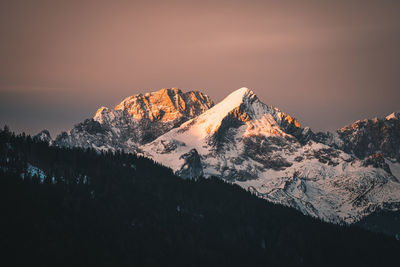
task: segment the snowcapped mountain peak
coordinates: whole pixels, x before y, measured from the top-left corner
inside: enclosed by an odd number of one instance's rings
[[[260,101],[258,97],[252,91],[244,87],[235,91],[228,96],[214,107],[201,116],[208,117],[210,113],[216,113],[221,116],[224,115],[223,121],[231,123],[235,121],[239,123],[246,124],[246,130],[243,136],[257,135],[272,136],[270,135],[285,136],[288,132],[288,126],[296,128],[300,128],[300,123],[294,118],[286,114],[275,107],[269,106]]]
[[[196,123],[195,128],[197,128],[195,132],[201,133],[202,136],[208,135],[215,132],[221,124],[224,118],[233,112],[238,111],[239,107],[250,99],[254,99],[256,97],[252,91],[244,87],[234,91],[230,94],[220,102],[206,112],[201,115],[195,119]]]
[[[297,120],[277,109],[262,103],[254,93],[247,88],[240,88],[230,94],[220,102],[197,117],[184,123],[179,127],[161,136],[152,142],[140,147],[145,155],[171,167],[182,176],[196,177],[185,169],[188,165],[197,170],[193,173],[199,174],[223,176],[235,173],[234,161],[244,161],[243,155],[251,155],[257,158],[256,143],[261,142],[270,152],[280,150],[277,145],[288,146],[297,140],[292,134],[297,130],[301,130],[300,125]],[[268,166],[275,168],[284,167],[286,163],[278,158]],[[236,160],[230,162],[224,161],[229,154]],[[221,164],[217,167],[218,172],[213,171],[215,164]],[[246,176],[245,172],[250,176],[254,175],[243,170],[242,174]],[[267,156],[272,158],[272,153]],[[224,170],[224,174],[219,173]]]
[[[253,92],[248,89],[248,88],[243,87],[234,91],[222,100],[222,101],[215,105],[214,110],[217,111],[217,110],[222,113],[226,113],[225,114],[238,107],[248,99],[256,97]]]
[[[234,91],[220,102],[194,119],[188,121],[166,135],[183,143],[216,143],[220,143],[220,138],[225,139],[229,132],[235,131],[240,128],[240,135],[244,137],[255,136],[281,136],[281,137],[290,135],[294,129],[300,129],[300,125],[297,120],[276,108],[268,106],[260,101],[253,91],[245,87],[243,87]]]
[[[244,97],[249,95],[250,94],[254,94],[250,89],[246,87],[243,87],[236,90],[231,93],[223,100],[220,102],[229,101],[242,101]]]
[[[216,105],[219,106],[220,111],[221,109],[230,111],[238,107],[243,104],[247,104],[248,105],[253,103],[253,102],[258,100],[258,99],[254,92],[248,88],[244,87],[243,87],[236,90],[231,93],[220,102]]]

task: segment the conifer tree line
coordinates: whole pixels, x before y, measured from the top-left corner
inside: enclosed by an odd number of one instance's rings
[[[184,180],[174,175],[172,170],[144,157],[121,152],[99,152],[92,149],[75,148],[71,149],[55,147],[24,134],[15,135],[6,127],[0,131],[0,241],[1,261],[8,266],[399,266],[400,242],[390,237],[370,232],[354,227],[329,224],[304,215],[293,209],[270,203],[251,194],[238,186],[229,184],[215,177]]]

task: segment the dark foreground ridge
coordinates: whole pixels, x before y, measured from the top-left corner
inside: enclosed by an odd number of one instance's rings
[[[91,149],[64,149],[50,146],[45,142],[22,135],[16,136],[6,129],[0,131],[0,204],[2,216],[0,223],[0,248],[3,263],[7,262],[7,266],[398,266],[400,243],[389,237],[352,227],[327,224],[301,214],[293,209],[269,203],[236,186],[214,179],[183,180],[173,175],[172,171],[148,159],[131,154],[119,153],[98,153]]]

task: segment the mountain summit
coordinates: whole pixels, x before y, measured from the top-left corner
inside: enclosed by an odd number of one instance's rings
[[[142,144],[152,141],[159,136],[180,125],[184,122],[199,115],[214,105],[212,101],[207,95],[197,91],[192,91],[184,93],[179,89],[172,88],[170,89],[162,89],[158,91],[150,93],[134,95],[126,98],[113,109],[102,107],[98,109],[93,119],[88,119],[83,122],[78,124],[68,132],[64,132],[56,138],[56,145],[71,147],[71,146],[90,147],[97,149],[109,149],[114,151],[120,149],[130,152],[136,151],[137,147]]]
[[[184,132],[190,128],[190,133],[197,137],[206,138],[214,137],[214,139],[222,138],[224,134],[232,128],[238,128],[239,126],[246,125],[246,130],[244,135],[262,135],[269,136],[273,135],[280,136],[285,136],[287,131],[291,131],[301,127],[297,120],[275,108],[266,105],[259,101],[258,97],[252,91],[247,88],[240,88],[229,95],[219,103],[196,118],[182,126],[179,132]]]
[[[126,98],[112,110],[103,107],[98,110],[94,118],[102,124],[105,114],[107,118],[114,118],[116,112],[125,112],[129,114],[134,121],[143,121],[147,120],[153,122],[169,123],[172,122],[179,123],[184,117],[185,119],[195,117],[211,107],[213,104],[209,97],[197,91],[192,91],[184,93],[179,89],[176,88],[166,89],[165,88],[158,91],[150,93],[134,95]]]

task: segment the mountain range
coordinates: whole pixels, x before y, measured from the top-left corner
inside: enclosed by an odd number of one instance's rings
[[[400,204],[400,113],[394,113],[384,118],[377,118],[358,121],[334,132],[314,133],[310,128],[301,126],[298,120],[274,107],[265,104],[248,88],[240,88],[215,105],[211,99],[201,92],[193,91],[185,93],[178,89],[173,88],[128,97],[113,109],[102,107],[97,111],[94,117],[76,125],[71,130],[62,133],[53,140],[45,129],[35,137],[61,147],[79,147],[113,151],[122,150],[145,156],[171,168],[177,175],[185,179],[195,179],[201,176],[209,177],[214,176],[242,187],[263,199],[295,208],[306,214],[319,218],[325,221],[339,223],[354,223],[371,214],[383,211],[399,211]]]

